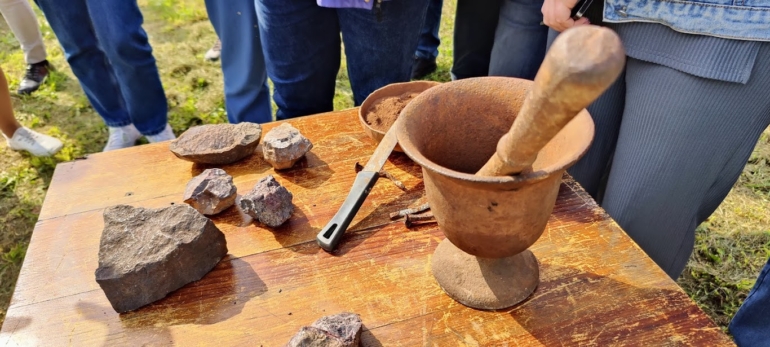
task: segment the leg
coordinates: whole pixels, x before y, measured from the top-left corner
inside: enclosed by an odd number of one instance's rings
[[[37,19],[28,1],[26,0],[0,0],[0,11],[5,19],[14,35],[21,45],[23,51],[25,56],[25,61],[29,65],[45,61],[47,56],[40,31]]]
[[[407,1],[388,1],[382,3],[380,21],[374,10],[350,9],[342,9],[338,11],[348,65],[348,71],[354,96],[355,105],[360,105],[371,92],[390,83],[405,82],[410,80],[413,58],[419,34],[428,4],[428,0],[409,0]]]
[[[453,79],[458,79],[484,76],[488,75],[490,59],[500,12],[501,0],[458,0],[455,20],[453,57],[454,61],[451,72]]]
[[[429,4],[427,10],[424,22],[420,32],[417,49],[414,55],[418,58],[431,60],[435,60],[438,55],[438,48],[440,44],[439,32],[441,19],[441,15],[443,4],[443,0],[429,0]]]
[[[438,55],[438,48],[440,44],[439,29],[440,29],[441,15],[443,4],[443,0],[429,0],[429,4],[427,10],[425,19],[419,36],[417,48],[415,55],[415,59],[412,71],[411,79],[420,79],[435,71],[437,67],[436,63],[436,59]]]
[[[592,197],[601,203],[601,194],[609,169],[610,162],[616,145],[625,103],[626,87],[625,72],[623,72],[613,84],[595,101],[587,108],[595,124],[595,135],[592,145],[584,156],[572,167],[568,171]],[[550,28],[548,38],[548,48],[559,33]]]
[[[501,9],[490,60],[489,75],[515,77],[533,80],[545,55],[548,32],[548,27],[540,24],[544,18],[541,12],[543,0],[504,0]]]
[[[770,89],[770,44],[762,44],[751,78],[747,84],[730,83],[696,77],[662,66],[633,59],[628,60],[626,74],[627,88],[626,103],[616,149],[602,205],[608,212],[656,263],[675,279],[680,275],[693,249],[695,228],[712,213],[725,197],[739,176],[759,137],[770,122],[770,100],[757,100],[756,95]]]
[[[125,108],[121,90],[112,69],[106,57],[99,47],[91,22],[85,0],[73,0],[65,3],[57,0],[35,0],[39,6],[57,37],[64,51],[66,58],[89,100],[108,126],[113,127],[119,127],[131,124],[131,120]]]
[[[38,133],[27,128],[21,126],[15,118],[13,112],[8,85],[4,73],[0,67],[0,132],[5,139],[9,147],[14,150],[25,150],[36,156],[49,156],[53,155],[61,149],[63,145],[61,141],[52,137]]]
[[[231,123],[238,123],[246,121],[256,123],[263,123],[272,121],[272,116],[265,64],[260,37],[254,0],[205,0],[206,6],[209,18],[222,43],[221,63],[224,79],[225,99],[228,118]]]
[[[770,258],[767,263],[761,271],[753,288],[740,308],[732,320],[729,327],[730,333],[734,336],[737,346],[759,346],[766,344],[770,341],[770,331],[768,328],[770,325]]]
[[[318,7],[314,1],[298,0],[256,0],[258,19],[268,75],[273,82],[274,88],[274,99],[278,107],[276,117],[280,120],[333,110],[333,100],[337,73],[339,69],[341,56],[339,26],[336,9]]]
[[[149,136],[158,134],[167,129],[167,103],[154,58],[145,32],[141,27],[143,18],[135,0],[85,0],[95,35],[109,62],[119,85],[122,96],[131,121],[142,134]]]

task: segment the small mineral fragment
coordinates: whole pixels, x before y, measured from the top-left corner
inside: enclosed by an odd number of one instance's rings
[[[306,326],[301,328],[299,332],[291,339],[287,345],[287,347],[348,347],[340,339],[321,329]]]
[[[276,169],[289,169],[310,150],[314,145],[289,123],[284,123],[269,131],[263,138],[262,148],[264,159]]]
[[[235,202],[237,189],[233,182],[232,176],[228,175],[224,170],[217,168],[203,170],[201,174],[195,177],[189,181],[186,187],[184,195],[184,202],[190,205],[199,212],[205,215],[213,215],[221,212],[233,205]]]
[[[293,196],[287,189],[279,184],[272,175],[268,175],[259,181],[249,193],[241,197],[238,203],[242,211],[248,215],[271,227],[278,227],[289,219],[294,209],[292,202]]]
[[[104,229],[101,236],[98,258],[98,267],[95,272],[96,280],[114,309],[118,312],[131,311],[158,300],[189,283],[200,279],[210,271],[228,252],[224,234],[215,226],[213,222],[188,205],[181,204],[158,209],[138,208],[125,205],[112,206],[104,211]]]
[[[170,143],[170,150],[179,158],[197,163],[219,165],[229,164],[242,159],[254,153],[258,145],[262,130],[260,124],[245,122],[235,124],[210,124],[192,127]]]
[[[344,312],[334,315],[322,317],[312,324],[312,327],[324,330],[332,335],[341,339],[345,347],[355,347],[360,345],[360,338],[362,327],[362,322],[359,314]]]

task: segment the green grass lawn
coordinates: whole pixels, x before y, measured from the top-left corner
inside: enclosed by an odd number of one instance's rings
[[[0,321],[4,317],[27,246],[56,164],[101,150],[107,139],[107,129],[90,105],[65,61],[54,35],[42,16],[39,16],[50,60],[56,69],[39,92],[27,97],[12,96],[17,117],[24,125],[62,139],[65,144],[64,150],[53,158],[42,159],[9,150],[2,140],[0,146]],[[725,327],[751,288],[761,267],[770,255],[770,131],[766,131],[734,189],[716,213],[698,229],[695,251],[679,283],[720,326]],[[145,16],[145,28],[149,34],[169,103],[169,120],[177,134],[196,124],[226,122],[223,98],[221,72],[218,63],[203,62],[203,54],[217,39],[207,19],[202,0],[139,0]],[[3,21],[0,25],[0,64],[5,71],[14,91],[24,70],[23,54]],[[438,63],[440,69],[427,78],[439,81],[449,81],[455,0],[446,0],[441,30],[442,43]],[[344,65],[338,76],[335,109],[352,108],[352,94]]]

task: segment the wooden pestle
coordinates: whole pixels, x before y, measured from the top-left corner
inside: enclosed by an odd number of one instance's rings
[[[589,25],[570,28],[557,37],[547,54],[534,80],[533,87],[529,92],[511,128],[499,141],[495,153],[489,160],[476,174],[482,176],[503,176],[529,172],[540,150],[571,120],[598,97],[617,79],[625,66],[625,52],[618,36],[610,29]]]

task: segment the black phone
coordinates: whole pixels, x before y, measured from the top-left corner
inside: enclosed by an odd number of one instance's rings
[[[583,17],[585,13],[593,2],[593,0],[580,0],[572,10],[571,16],[573,20],[577,20]]]

